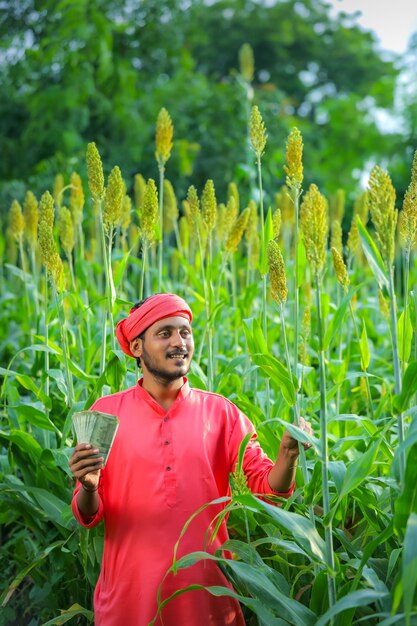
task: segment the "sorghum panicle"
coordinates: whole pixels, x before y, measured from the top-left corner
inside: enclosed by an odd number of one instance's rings
[[[53,198],[56,206],[59,208],[62,206],[63,198],[63,190],[65,185],[64,178],[62,174],[57,174],[54,179],[53,192]]]
[[[10,208],[9,217],[9,223],[11,232],[16,241],[22,240],[25,228],[25,223],[23,215],[22,208],[20,204],[17,200],[13,200]]]
[[[331,248],[334,268],[337,280],[346,293],[348,290],[350,281],[346,266],[344,262],[342,254],[334,247]]]
[[[202,217],[204,225],[208,234],[210,234],[214,228],[216,224],[217,216],[217,203],[215,193],[215,189],[214,185],[213,180],[209,179],[206,183],[203,190],[201,198],[201,203]]]
[[[170,156],[173,145],[173,126],[171,118],[168,112],[165,108],[162,108],[158,115],[156,125],[156,134],[155,139],[156,149],[155,156],[159,166],[163,167]]]
[[[104,200],[103,221],[105,229],[108,230],[113,228],[118,225],[121,218],[125,194],[125,186],[119,166],[115,166],[112,170],[109,176]]]
[[[344,189],[338,189],[335,194],[331,199],[331,207],[330,212],[332,221],[337,221],[342,225],[345,209],[345,202],[346,194]]]
[[[340,221],[336,219],[332,222],[331,233],[331,247],[334,247],[338,251],[340,255],[343,255],[342,231],[342,229]]]
[[[36,198],[32,191],[27,191],[24,202],[23,209],[24,213],[25,231],[26,238],[32,248],[36,244],[37,240],[38,222],[39,220],[38,203]]]
[[[164,178],[163,208],[164,226],[164,233],[168,235],[174,230],[175,224],[177,222],[179,214],[177,201],[173,187],[170,181]]]
[[[45,191],[40,200],[39,205],[39,223],[43,221],[47,222],[51,229],[53,228],[55,214],[54,205],[54,201],[49,191]]]
[[[286,301],[288,292],[286,282],[285,264],[278,244],[275,240],[269,240],[267,247],[268,263],[270,276],[271,294],[274,299],[279,303],[282,304]]]
[[[146,189],[146,182],[141,173],[135,175],[134,180],[134,192],[135,206],[140,215],[143,207],[145,193]]]
[[[321,274],[325,263],[328,232],[327,205],[325,198],[320,192],[315,184],[311,184],[305,196],[300,211],[300,220],[306,252],[306,256],[312,267],[314,273],[318,276]]]
[[[260,159],[264,151],[266,145],[267,137],[266,129],[261,115],[257,106],[253,106],[251,111],[249,127],[251,144],[254,151],[258,159]]]
[[[129,195],[125,194],[123,201],[121,218],[120,219],[120,226],[122,231],[126,233],[131,223],[132,201]]]
[[[281,209],[277,208],[274,213],[272,219],[273,238],[278,240],[280,234],[281,226]]]
[[[371,172],[369,183],[369,204],[372,220],[375,227],[376,234],[379,244],[382,258],[387,265],[393,264],[395,249],[395,234],[397,222],[398,212],[395,208],[395,203],[396,195],[389,174],[376,165]]]
[[[232,227],[229,233],[228,237],[226,241],[225,248],[226,252],[230,253],[234,253],[237,249],[242,238],[250,213],[250,209],[247,207],[238,217]]]
[[[187,201],[189,209],[189,214],[192,227],[197,231],[199,229],[200,223],[201,214],[200,209],[200,203],[197,192],[194,186],[189,186],[187,194]]]
[[[104,176],[101,158],[95,143],[92,142],[87,145],[86,160],[89,189],[94,201],[101,201],[104,194]]]
[[[235,201],[236,213],[236,215],[235,220],[240,209],[240,197],[239,193],[238,188],[235,182],[233,182],[233,181],[229,183],[228,188],[228,195],[227,193],[228,200],[233,197]]]
[[[300,190],[303,180],[303,166],[302,162],[303,144],[301,133],[295,126],[291,131],[288,138],[286,146],[286,165],[284,165],[284,170],[287,174],[286,181],[288,188]]]
[[[411,247],[415,241],[417,230],[417,150],[414,154],[411,175],[411,180],[404,196],[403,209],[400,214],[399,225],[401,239],[406,247]]]
[[[240,73],[243,79],[248,82],[252,82],[254,75],[254,56],[252,48],[249,43],[244,43],[239,50],[239,65]]]
[[[154,179],[149,179],[146,186],[143,208],[141,216],[141,234],[148,244],[154,243],[156,236],[156,226],[158,222],[159,216],[158,194]]]
[[[74,247],[74,226],[71,211],[65,207],[61,207],[59,211],[58,218],[58,231],[61,244],[62,248],[68,257],[70,256],[72,251]]]
[[[85,199],[81,178],[77,172],[72,172],[70,179],[70,208],[72,215],[73,220],[75,225],[79,225],[82,223],[83,215],[83,211]]]

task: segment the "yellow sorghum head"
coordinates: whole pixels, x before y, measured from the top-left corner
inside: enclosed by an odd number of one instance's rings
[[[186,202],[188,203],[190,221],[192,226],[196,231],[199,229],[200,223],[201,214],[200,209],[200,204],[197,192],[194,186],[190,186],[188,189]]]
[[[92,142],[87,145],[86,160],[89,189],[94,201],[101,201],[104,194],[104,177],[101,158],[95,143]]]
[[[249,43],[244,43],[239,50],[239,65],[240,73],[243,79],[248,82],[252,82],[254,75],[254,56],[252,48]]]
[[[226,219],[226,235],[228,235],[233,227],[238,216],[238,208],[236,202],[235,196],[230,196],[227,203],[226,210],[225,221]]]
[[[383,293],[381,289],[378,292],[378,298],[380,311],[383,316],[386,320],[390,320],[390,309],[389,304],[385,298]]]
[[[146,182],[142,174],[136,174],[134,178],[134,192],[135,204],[136,210],[140,213],[143,207],[144,199],[146,188]]]
[[[103,223],[106,230],[112,229],[119,224],[122,214],[125,195],[125,186],[119,166],[115,166],[112,170],[109,176],[104,200]]]
[[[350,282],[348,272],[342,256],[338,250],[334,246],[331,249],[333,259],[333,263],[337,279],[339,283],[343,288],[346,293]]]
[[[330,208],[330,212],[332,221],[337,221],[341,224],[343,220],[345,209],[345,200],[346,194],[344,189],[338,189],[334,195],[331,199]]]
[[[313,271],[316,276],[320,275],[324,267],[326,255],[326,250],[328,233],[327,204],[324,197],[319,191],[316,185],[312,184],[305,196],[300,211],[300,222],[303,233],[304,242],[307,258],[312,267]]]
[[[37,238],[38,222],[39,220],[38,203],[36,198],[32,191],[27,191],[25,198],[23,207],[24,209],[25,233],[28,241],[31,246],[35,245]]]
[[[158,194],[154,179],[149,178],[147,183],[144,198],[144,202],[141,217],[141,231],[142,237],[148,244],[152,244],[155,240],[156,236],[156,227],[159,217]]]
[[[260,159],[264,151],[267,139],[267,135],[265,126],[261,115],[257,106],[256,105],[252,107],[250,118],[249,127],[251,144],[254,151],[258,159]]]
[[[16,265],[18,257],[18,250],[15,238],[11,230],[10,225],[6,230],[6,257],[11,265]]]
[[[217,216],[217,203],[215,193],[215,189],[214,185],[213,180],[209,179],[206,183],[203,190],[201,198],[201,206],[203,222],[205,227],[208,234],[210,234],[214,228],[216,224]]]
[[[268,242],[267,247],[268,263],[270,276],[271,292],[272,297],[280,304],[286,302],[288,290],[286,284],[285,264],[279,247],[277,242],[273,239]]]
[[[74,247],[74,226],[72,216],[70,210],[65,207],[61,207],[58,216],[58,228],[59,236],[62,248],[65,252],[68,257],[70,256],[72,251]]]
[[[39,205],[39,223],[43,221],[47,222],[51,229],[53,228],[55,211],[54,210],[54,202],[52,197],[49,191],[45,191],[40,200]]]
[[[39,223],[38,235],[39,247],[42,260],[48,274],[55,285],[58,291],[62,291],[64,287],[64,274],[62,261],[57,251],[51,227],[47,221],[43,220]]]
[[[181,216],[179,220],[179,232],[181,245],[183,250],[187,252],[189,247],[190,233],[189,222],[185,216]]]
[[[331,247],[334,247],[338,251],[340,255],[343,255],[342,231],[342,229],[339,220],[334,220],[332,224],[331,233]]]
[[[379,244],[382,258],[387,265],[391,265],[394,259],[395,247],[395,235],[398,213],[395,207],[396,194],[390,178],[389,174],[381,169],[376,165],[371,172],[369,183],[369,204],[372,220],[375,227],[376,234]]]
[[[417,231],[417,150],[414,154],[411,175],[411,180],[404,196],[403,209],[400,215],[400,235],[402,240],[407,248],[411,247],[415,240]]]
[[[162,108],[158,115],[156,125],[156,134],[155,139],[156,149],[155,156],[159,166],[163,167],[170,156],[173,145],[173,126],[171,118],[168,112],[165,108]]]
[[[278,207],[274,212],[272,220],[273,236],[274,239],[278,239],[280,234],[281,226],[281,211]]]
[[[228,210],[224,203],[220,203],[218,206],[217,219],[215,232],[216,238],[219,244],[223,244],[226,238],[229,231],[229,227]]]
[[[257,206],[255,200],[250,200],[248,205],[249,211],[249,216],[248,221],[245,232],[245,239],[250,245],[252,241],[257,233]]]
[[[177,201],[173,187],[169,180],[165,179],[163,185],[164,192],[163,195],[163,206],[164,228],[164,232],[167,234],[173,232],[176,223],[178,219],[179,214]]]
[[[228,188],[228,200],[229,202],[230,198],[234,198],[235,202],[236,211],[236,215],[235,220],[239,212],[240,206],[240,198],[238,188],[235,182],[234,183],[233,181],[229,183]]]
[[[83,210],[85,199],[81,178],[77,172],[72,172],[70,180],[70,207],[74,223],[74,224],[78,225],[82,223],[83,214]]]
[[[124,197],[122,209],[122,213],[120,221],[120,226],[123,232],[126,233],[131,223],[131,219],[132,203],[131,199],[127,193]]]
[[[292,188],[300,190],[303,180],[303,166],[302,162],[303,144],[301,133],[295,126],[291,131],[288,138],[286,146],[286,165],[284,165],[284,170],[287,174],[286,181],[287,188]]]
[[[238,217],[230,230],[228,237],[226,241],[225,248],[226,252],[231,253],[236,251],[242,238],[245,229],[247,224],[250,212],[250,209],[247,207]]]
[[[60,208],[62,204],[63,200],[63,191],[65,183],[64,184],[64,179],[63,175],[59,173],[55,176],[53,188],[53,198],[57,207]]]
[[[360,245],[360,238],[358,226],[355,215],[352,220],[351,228],[348,234],[347,245],[351,258],[356,255],[359,249]]]
[[[17,200],[13,200],[10,208],[9,217],[10,230],[12,234],[16,241],[22,240],[25,228],[25,223],[22,211],[22,208],[20,204]]]

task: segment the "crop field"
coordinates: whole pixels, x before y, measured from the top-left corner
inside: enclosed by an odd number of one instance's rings
[[[156,116],[155,179],[124,175],[118,166],[103,172],[98,143],[86,146],[87,178],[75,172],[68,179],[57,173],[53,187],[38,198],[28,188],[23,202],[14,201],[0,234],[1,368],[0,484],[1,562],[0,587],[1,625],[93,624],[92,595],[102,553],[103,527],[88,530],[78,527],[69,510],[73,485],[67,462],[74,442],[71,414],[90,406],[98,397],[134,385],[139,374],[134,361],[127,359],[115,341],[114,326],[139,299],[158,292],[174,292],[185,298],[193,310],[196,350],[189,378],[192,386],[217,392],[231,399],[255,423],[262,448],[274,460],[284,428],[312,447],[301,451],[294,495],[277,505],[250,494],[240,467],[246,442],[242,442],[239,464],[231,477],[232,497],[226,502],[232,559],[214,555],[236,591],[215,587],[206,591],[213,594],[235,594],[243,606],[248,626],[417,625],[417,310],[415,241],[417,229],[417,156],[410,165],[410,183],[400,208],[388,171],[374,166],[364,191],[357,196],[352,216],[346,214],[343,189],[327,199],[316,185],[304,186],[303,141],[298,128],[292,128],[282,152],[286,156],[276,188],[263,188],[262,158],[269,138],[260,111],[255,105],[249,112],[249,137],[242,137],[242,150],[248,150],[255,174],[250,190],[230,180],[226,197],[217,197],[215,180],[208,180],[201,190],[191,185],[185,197],[178,197],[170,160],[174,128],[165,107]],[[204,552],[172,560],[174,570],[208,557]],[[298,429],[300,415],[312,424],[313,437]],[[207,535],[208,545],[219,519]]]

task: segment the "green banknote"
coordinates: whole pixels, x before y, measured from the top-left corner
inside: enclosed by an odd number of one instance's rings
[[[110,453],[113,442],[119,425],[119,421],[117,417],[113,415],[97,411],[83,411],[74,413],[72,418],[74,430],[78,443],[88,443],[99,450],[98,456],[103,456],[103,465],[105,464]]]

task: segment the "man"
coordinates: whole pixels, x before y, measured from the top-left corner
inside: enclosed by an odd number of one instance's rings
[[[102,459],[92,456],[99,451],[82,442],[78,443],[70,459],[70,468],[77,481],[72,504],[75,517],[84,527],[91,528],[104,519],[105,531],[103,562],[94,597],[95,626],[147,626],[157,613],[157,592],[160,584],[162,600],[190,584],[231,586],[215,563],[208,560],[164,577],[172,562],[174,546],[186,522],[199,508],[217,498],[230,494],[229,476],[235,469],[240,443],[248,432],[254,433],[246,452],[243,466],[249,486],[254,493],[288,496],[293,492],[298,444],[287,432],[283,435],[276,464],[267,458],[257,443],[253,425],[235,405],[220,395],[190,388],[186,378],[194,351],[191,310],[185,301],[173,294],[157,294],[145,300],[117,325],[116,335],[122,349],[128,355],[140,360],[144,376],[133,388],[99,399],[91,408],[118,416],[120,423],[106,467],[102,470]],[[238,602],[229,597],[215,597],[203,590],[194,590],[178,596],[166,605],[155,624],[167,626],[244,626],[243,616]],[[193,551],[205,549],[207,533],[213,518],[223,509],[222,505],[210,505],[193,519],[179,544],[178,558]],[[213,552],[228,539],[225,520],[209,549]]]

